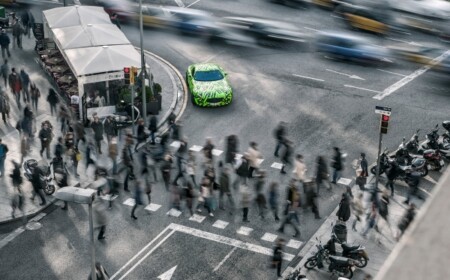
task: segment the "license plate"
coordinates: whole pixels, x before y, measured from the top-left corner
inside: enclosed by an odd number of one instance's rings
[[[443,166],[444,164],[444,160],[440,160],[440,165]]]

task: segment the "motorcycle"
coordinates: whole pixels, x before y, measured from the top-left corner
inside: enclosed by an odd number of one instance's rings
[[[355,260],[355,266],[359,268],[364,268],[367,264],[369,259],[364,247],[360,245],[352,246],[347,245],[345,242],[341,242],[333,231],[330,239],[324,247],[329,253],[327,254],[336,256],[337,254],[335,243],[336,242],[341,245],[343,250],[342,257],[346,257]]]
[[[296,270],[292,272],[283,279],[287,280],[308,280],[305,275],[300,274],[300,272],[298,268],[297,270]]]
[[[420,145],[421,149],[426,150],[432,149],[434,150],[438,150],[439,152],[445,159],[450,160],[450,143],[447,143],[443,141],[439,141],[439,136],[438,132],[439,128],[437,124],[433,130],[429,133],[426,136],[427,139]]]
[[[388,155],[389,152],[386,147],[385,149],[380,155],[380,171],[379,173],[380,175],[384,173],[391,165],[391,160],[389,156]],[[376,175],[377,169],[377,164],[370,169],[370,170],[373,175]]]
[[[32,175],[36,167],[38,170],[41,181],[43,188],[44,193],[48,195],[52,195],[55,191],[55,187],[52,179],[50,167],[43,161],[39,161],[39,162],[33,159],[30,159],[25,161],[23,165],[24,171],[24,175],[30,182],[32,179]]]
[[[435,150],[433,149],[423,150],[423,147],[420,146],[418,139],[418,134],[419,130],[418,129],[408,142],[406,142],[404,137],[402,142],[399,146],[399,151],[406,150],[412,158],[419,158],[423,157],[427,163],[427,170],[433,170],[438,171],[444,166],[444,162],[441,155],[439,149]]]
[[[313,269],[317,266],[319,269],[323,267],[323,262],[326,258],[329,261],[328,271],[341,277],[345,277],[349,279],[353,278],[353,274],[355,263],[355,261],[349,258],[336,256],[328,256],[327,251],[316,238],[318,242],[316,246],[318,250],[315,255],[309,258],[305,264],[305,268],[309,269]]]
[[[419,137],[418,134],[420,130],[419,128],[413,135],[408,142],[404,142],[407,140],[404,138],[403,138],[402,142],[399,146],[399,149],[404,148],[410,153],[415,154],[422,154],[423,152],[424,151],[420,149]]]
[[[449,144],[450,142],[450,121],[444,121],[443,120],[442,127],[447,131],[442,134],[443,142],[444,143]]]

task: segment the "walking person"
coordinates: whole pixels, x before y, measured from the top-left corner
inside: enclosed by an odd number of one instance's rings
[[[158,125],[157,127],[158,121],[157,116],[153,115],[150,120],[149,126],[148,129],[150,133],[151,144],[154,145],[156,144],[155,137],[158,130]]]
[[[342,169],[343,169],[342,162],[342,156],[339,148],[338,147],[334,147],[333,149],[334,151],[333,160],[332,158],[333,175],[332,182],[330,183],[337,184],[337,182],[340,178]]]
[[[317,188],[317,194],[319,197],[320,190],[320,188],[326,181],[327,185],[327,189],[330,190],[331,186],[328,180],[329,175],[327,166],[325,160],[326,159],[322,156],[318,156],[316,160],[317,165],[316,178],[315,177]]]
[[[371,210],[369,214],[368,215],[366,222],[366,227],[364,231],[363,231],[361,235],[364,237],[366,237],[368,232],[373,228],[376,227],[378,213],[376,205],[377,204],[373,202],[371,206]]]
[[[194,152],[191,150],[188,151],[188,156],[186,168],[187,174],[191,180],[193,184],[194,187],[197,188],[196,177],[195,179],[196,173],[196,158]]]
[[[225,210],[224,201],[223,202],[224,196],[227,196],[227,198],[229,202],[229,210],[230,216],[233,212],[234,208],[234,203],[230,187],[230,177],[229,173],[230,173],[229,169],[227,166],[223,167],[219,176],[219,186],[220,190],[219,199],[219,207],[221,210]]]
[[[282,277],[281,272],[283,252],[284,243],[284,239],[282,238],[278,238],[275,246],[273,250],[272,265],[273,268],[277,268],[277,277]]]
[[[25,103],[30,102],[30,96],[29,92],[30,78],[28,74],[26,73],[24,69],[21,69],[20,72],[20,78],[22,86],[23,100]]]
[[[400,220],[399,224],[398,225],[399,233],[396,239],[399,240],[400,238],[404,233],[414,219],[416,215],[416,207],[414,203],[411,203]]]
[[[187,143],[185,139],[181,139],[183,140],[180,140],[180,145],[176,153],[175,153],[178,172],[173,181],[174,186],[176,184],[179,178],[184,178],[184,176],[186,169],[186,159],[185,159],[187,151]]]
[[[106,209],[104,202],[100,199],[94,199],[94,201],[92,205],[93,206],[94,220],[94,228],[99,229],[99,233],[97,237],[98,240],[102,240],[106,239],[105,234],[107,222]]]
[[[42,127],[39,133],[39,138],[41,142],[41,147],[40,154],[42,158],[44,150],[46,150],[46,153],[47,159],[50,159],[50,144],[52,140],[53,136],[53,135],[52,131],[47,122],[42,123]]]
[[[91,128],[93,129],[94,135],[94,139],[96,143],[97,149],[98,154],[102,154],[101,147],[101,142],[103,139],[104,129],[103,125],[99,120],[98,115],[94,116],[94,120],[91,124]]]
[[[189,182],[187,183],[186,198],[186,205],[189,211],[191,216],[195,215],[194,214],[193,209],[193,202],[195,198],[195,191],[192,184]]]
[[[259,215],[263,221],[265,218],[265,213],[267,209],[267,202],[263,189],[259,189],[261,190],[257,191],[256,200],[255,198],[258,207]]]
[[[258,144],[255,142],[250,142],[250,146],[248,150],[247,151],[249,163],[249,172],[248,176],[249,178],[253,178],[253,173],[254,171],[258,171],[263,158],[262,154],[261,153],[258,149]]]
[[[299,236],[300,235],[300,231],[296,224],[295,225],[294,220],[299,224],[299,220],[298,216],[297,211],[300,205],[300,194],[296,186],[295,187],[295,182],[291,181],[290,183],[290,187],[288,190],[288,194],[287,205],[285,210],[285,214],[286,216],[284,220],[281,224],[279,229],[277,230],[281,233],[282,233],[284,232],[284,228],[286,224],[290,224],[294,229],[295,230],[295,234],[293,236],[294,238]]]
[[[206,140],[206,142],[202,149],[204,156],[204,161],[203,165],[204,167],[209,164],[212,164],[213,162],[213,150],[215,146],[214,145],[212,142],[212,139],[208,137]]]
[[[21,24],[17,19],[14,24],[12,26],[13,44],[13,47],[17,46],[19,49],[22,49],[22,36],[24,32],[23,28]]]
[[[4,63],[1,65],[0,70],[2,76],[4,81],[5,87],[6,88],[8,88],[8,78],[10,74],[10,68],[7,59],[4,59]]]
[[[337,215],[339,220],[344,222],[348,221],[351,215],[350,201],[350,197],[346,192],[342,194],[342,196],[341,201],[340,201],[338,210],[336,214]]]
[[[243,222],[249,222],[248,218],[248,214],[251,201],[251,195],[249,187],[245,184],[244,184],[240,186],[241,202],[241,206],[243,210]]]
[[[279,197],[278,190],[278,183],[274,182],[272,182],[269,187],[269,202],[270,208],[274,216],[276,222],[280,220],[278,214],[278,195]]]
[[[23,182],[23,180],[21,172],[21,165],[15,161],[13,159],[12,162],[14,167],[10,176],[12,183],[13,187],[18,188],[20,188]]]
[[[9,120],[9,113],[10,109],[9,102],[9,98],[6,92],[2,89],[0,89],[0,110],[2,114],[2,118],[4,123],[7,124],[7,117]]]
[[[386,171],[386,175],[388,180],[386,184],[386,187],[389,187],[391,191],[391,197],[395,196],[394,195],[394,189],[395,179],[397,178],[398,174],[398,167],[397,163],[393,162],[394,163],[391,163],[389,167]]]
[[[5,174],[5,162],[7,155],[7,154],[9,150],[7,145],[3,143],[2,144],[2,140],[0,137],[0,173],[1,171],[0,177],[3,177]]]
[[[293,150],[292,141],[288,139],[285,139],[285,148],[281,157],[282,163],[282,167],[280,171],[281,174],[286,174],[286,173],[285,169],[287,165],[292,165],[292,159]]]
[[[46,204],[45,196],[44,196],[42,188],[43,188],[41,179],[40,178],[40,173],[39,168],[34,168],[32,175],[31,182],[33,189],[33,194],[31,198],[33,201],[37,193],[41,200],[41,203],[38,205],[42,206]]]
[[[305,193],[306,197],[306,201],[308,206],[311,206],[313,212],[315,216],[315,219],[321,219],[317,203],[317,195],[316,191],[317,189],[314,182],[310,180],[304,180],[303,183]]]
[[[171,170],[172,168],[172,157],[169,153],[165,155],[162,163],[160,168],[161,168],[162,177],[165,185],[166,190],[169,191],[170,189]]]
[[[274,132],[274,134],[276,141],[276,146],[274,154],[275,158],[279,156],[279,151],[282,146],[285,145],[285,140],[287,135],[286,130],[286,126],[285,122],[281,121],[276,128]]]
[[[392,234],[394,235],[391,228],[389,220],[389,202],[390,204],[389,195],[387,189],[383,189],[382,193],[378,206],[379,204],[378,210],[380,217],[388,226]],[[378,231],[380,231],[380,229],[378,226]]]
[[[357,176],[355,181],[356,185],[358,185],[361,191],[364,191],[365,189],[365,184],[367,183],[368,171],[368,162],[367,162],[365,153],[361,153],[360,156],[359,165],[356,170],[356,176]]]
[[[418,186],[420,182],[420,174],[417,172],[410,172],[412,173],[408,173],[407,176],[406,181],[409,187],[409,189],[408,194],[406,200],[402,203],[407,204],[409,204],[410,201],[413,196],[415,196],[419,199],[424,199],[419,195],[418,194]]]
[[[20,188],[16,188],[12,191],[14,192],[12,197],[11,198],[11,207],[12,209],[11,216],[14,220],[15,216],[15,212],[17,208],[22,214],[22,217],[24,221],[24,224],[27,224],[25,223],[26,219],[26,216],[24,210],[24,197],[21,188],[19,187]]]
[[[11,92],[12,92],[16,99],[16,102],[19,109],[21,108],[20,96],[22,88],[22,84],[21,81],[20,76],[16,73],[15,68],[12,68],[8,78],[9,80],[9,87],[11,88]]]
[[[228,135],[230,136],[226,137],[225,157],[225,163],[227,163],[233,165],[235,164],[235,159],[238,152],[238,137],[235,135]]]
[[[2,58],[6,60],[4,61],[8,61],[5,59],[7,54],[8,57],[11,57],[9,46],[11,42],[9,37],[7,34],[5,29],[2,29],[1,33],[0,34],[0,45],[2,54]]]
[[[27,157],[29,149],[29,147],[28,138],[26,134],[22,134],[24,135],[21,135],[20,148],[21,155],[21,159],[20,163],[22,166],[25,157]]]
[[[131,217],[135,220],[137,220],[137,217],[135,216],[135,212],[138,206],[143,204],[142,199],[142,191],[145,184],[145,180],[143,178],[139,178],[136,183],[135,186],[134,193],[134,197],[135,203],[132,209],[131,213]]]
[[[133,158],[131,150],[131,147],[133,143],[132,136],[133,135],[129,134],[126,139],[125,144],[122,150],[122,159],[126,173],[125,172],[124,187],[124,191],[130,192],[128,185],[129,180],[134,180],[134,169]]]
[[[363,192],[359,193],[353,198],[351,205],[353,215],[354,213],[355,218],[352,224],[352,230],[356,232],[356,226],[357,222],[361,222],[361,218],[364,213],[364,209],[362,200],[363,200]]]
[[[116,137],[112,137],[108,147],[108,155],[111,160],[113,164],[112,169],[113,174],[117,174],[117,160],[118,150],[117,143],[117,139]]]
[[[105,121],[104,124],[104,131],[106,135],[108,143],[109,145],[111,142],[112,138],[113,138],[117,137],[118,133],[117,123],[114,118],[113,116],[108,116]]]
[[[52,88],[50,88],[49,91],[47,98],[47,100],[50,106],[51,112],[52,117],[53,115],[53,114],[57,112],[56,107],[59,101],[56,91]]]
[[[208,212],[211,217],[215,216],[212,212],[210,201],[211,195],[211,189],[210,187],[211,183],[209,179],[207,178],[203,178],[202,181],[200,188],[200,195],[198,199],[198,203],[196,209],[196,211],[200,213],[202,212],[201,208],[202,206],[207,209]]]
[[[238,189],[238,186],[240,186],[240,184],[246,184],[248,175],[249,173],[249,168],[248,157],[247,153],[245,153],[242,158],[238,159],[236,163],[235,171],[237,176],[233,184],[235,189]]]
[[[137,149],[140,144],[145,143],[147,136],[147,135],[145,132],[144,120],[141,117],[138,121],[137,134],[137,138],[136,136],[137,141],[135,146],[134,151],[137,152]]]
[[[306,177],[305,177],[307,169],[305,164],[303,161],[303,157],[301,154],[297,154],[296,157],[294,165],[294,172],[296,180],[303,183],[305,181]]]
[[[40,96],[40,92],[35,83],[31,83],[30,86],[30,95],[33,109],[34,109],[36,113],[38,109],[38,102],[41,95]]]

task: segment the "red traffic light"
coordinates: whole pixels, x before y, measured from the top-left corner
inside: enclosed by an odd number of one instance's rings
[[[124,73],[130,73],[130,67],[124,67],[124,70],[123,68]]]
[[[385,122],[389,121],[390,117],[391,116],[386,115],[382,115],[382,121],[386,121]]]

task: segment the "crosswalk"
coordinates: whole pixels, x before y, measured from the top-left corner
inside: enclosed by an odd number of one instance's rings
[[[257,237],[261,240],[266,242],[273,243],[277,240],[279,236],[270,232],[266,232],[260,237],[256,236],[258,235],[257,231],[252,228],[248,226],[240,226],[234,231],[238,236]],[[211,226],[217,229],[223,230],[230,226],[229,222],[217,218]],[[206,216],[196,213],[188,218],[188,221],[198,224],[202,224],[206,220]],[[302,241],[294,239],[290,239],[286,244],[286,246],[295,249],[299,249],[303,245]],[[147,211],[154,212],[161,211],[162,204],[151,203],[144,208]],[[182,212],[172,207],[166,214],[168,216],[174,218],[180,218]],[[135,200],[132,198],[127,198],[121,203],[132,208],[135,204]]]

